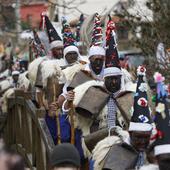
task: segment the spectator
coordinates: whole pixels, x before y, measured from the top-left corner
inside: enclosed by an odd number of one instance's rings
[[[55,147],[51,155],[50,162],[52,170],[79,170],[80,168],[80,157],[78,152],[76,148],[72,145],[68,143],[62,143],[64,144],[60,144]]]

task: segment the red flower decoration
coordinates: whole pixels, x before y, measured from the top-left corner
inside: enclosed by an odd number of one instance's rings
[[[139,75],[143,75],[144,77],[146,70],[147,69],[143,66],[139,66],[137,70],[137,74]]]
[[[156,134],[153,136],[152,136],[150,140],[162,139],[164,135],[163,136],[163,132],[157,129],[156,130]]]
[[[145,69],[142,65],[140,69],[141,72],[145,72]]]
[[[139,105],[143,107],[147,107],[148,102],[147,101],[145,98],[140,98],[138,101],[138,105]]]
[[[115,24],[111,19],[111,17],[107,24],[106,35],[106,41],[108,42],[110,39],[112,35],[112,31],[115,31],[116,27],[115,28]]]

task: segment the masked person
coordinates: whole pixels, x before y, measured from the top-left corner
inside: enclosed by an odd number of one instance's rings
[[[75,46],[71,45],[65,48],[64,49],[64,57],[65,61],[68,65],[72,65],[73,64],[78,63],[78,61],[80,58],[80,54],[78,48]]]
[[[13,81],[12,86],[16,88],[18,87],[18,81],[20,73],[19,71],[13,71],[12,73],[12,77]]]
[[[89,51],[89,64],[87,64],[84,70],[87,71],[89,71],[94,79],[101,80],[103,80],[104,65],[105,63],[105,52],[104,48],[103,48],[99,46],[92,46]]]
[[[92,118],[85,118],[79,121],[78,127],[83,130],[83,135],[86,135],[97,130],[109,127],[107,118],[109,113],[114,114],[114,126],[116,125],[115,122],[117,118],[116,115],[117,107],[115,102],[115,98],[124,90],[124,80],[123,74],[119,65],[119,59],[115,40],[111,30],[109,36],[107,43],[106,52],[106,58],[105,55],[105,50],[101,47],[96,45],[101,42],[96,40],[101,33],[97,33],[96,37],[92,39],[96,44],[91,47],[89,51],[89,58],[90,62],[84,70],[88,70],[91,74],[92,79],[85,82],[76,87],[74,91],[69,91],[66,95],[65,100],[62,106],[63,113],[67,113],[69,110],[70,98],[73,102],[75,107],[78,107],[86,111],[84,115],[91,115],[92,112],[99,116]],[[93,88],[93,86],[104,88],[104,93],[100,93],[100,90]],[[99,23],[97,17],[96,21],[97,29]],[[107,97],[110,96],[110,99],[108,103]],[[92,91],[88,90],[92,88]],[[78,114],[77,117],[81,117]],[[105,65],[107,68],[104,69]],[[87,110],[88,112],[90,114],[87,114]],[[98,95],[97,91],[99,92]],[[98,96],[99,93],[101,94]],[[83,121],[83,123],[80,122]],[[83,102],[80,101],[85,101]]]
[[[63,47],[62,42],[60,45],[59,43],[55,45],[56,46],[52,48],[51,46],[51,49],[52,55],[54,59],[59,59],[63,58]]]
[[[41,20],[41,25],[46,27],[46,31],[48,36],[50,46],[51,54],[46,54],[46,56],[45,57],[43,53],[43,57],[39,57],[36,59],[31,63],[30,63],[28,71],[31,76],[29,76],[34,78],[35,84],[34,82],[36,89],[34,90],[40,94],[41,94],[44,92],[43,85],[43,73],[42,68],[44,63],[46,64],[48,68],[52,70],[52,68],[50,68],[55,66],[56,68],[55,70],[57,71],[58,66],[60,67],[65,66],[65,61],[63,58],[63,42],[59,35],[50,21],[48,17],[45,13],[42,13],[41,17],[42,21]],[[39,38],[37,33],[34,30],[34,38],[36,42],[40,47],[43,46]],[[36,102],[40,103],[41,106],[47,104],[42,104],[42,101],[38,98],[42,98],[38,96],[36,97],[38,101]],[[47,53],[44,49],[43,47],[41,52],[43,52]],[[46,70],[48,72],[49,72],[47,68]]]
[[[146,149],[149,144],[150,139],[152,131],[153,126],[152,125],[153,121],[152,123],[151,113],[148,104],[147,89],[147,85],[145,81],[144,83],[144,78],[146,71],[146,70],[143,66],[139,66],[137,72],[138,76],[138,80],[137,89],[134,99],[134,110],[129,127],[130,138],[131,140],[131,144],[139,153],[138,162],[136,163],[136,167],[139,168],[144,165],[144,153]]]
[[[51,65],[56,65],[56,67],[60,66],[65,66],[65,61],[63,58],[63,42],[52,24],[49,19],[47,15],[44,13],[42,13],[42,18],[41,25],[47,26],[46,27],[46,29],[49,41],[51,53],[49,56],[47,53],[45,57],[44,55],[45,52],[44,47],[41,51],[43,57],[39,57],[29,64],[29,66],[28,71],[31,78],[35,79],[35,83],[34,83],[36,88],[35,91],[42,94],[43,92],[43,75],[44,71],[42,74],[42,64],[46,62],[47,61],[46,65],[47,64],[49,67],[49,69],[51,69]],[[40,49],[42,45],[43,46],[38,35],[35,31],[33,31],[34,35],[34,40],[37,44],[39,48],[40,45]],[[40,103],[40,99],[36,99],[39,100],[36,102]],[[37,98],[41,98],[39,97],[37,96]],[[50,59],[50,62],[48,62],[49,61]],[[41,103],[40,105],[42,105]]]
[[[72,65],[76,63],[80,60],[80,55],[79,50],[77,46],[77,42],[73,34],[70,26],[66,19],[63,17],[62,23],[63,29],[62,31],[63,35],[64,50],[63,54],[64,52],[64,57],[66,65]]]
[[[72,145],[68,143],[63,143],[65,144],[60,144],[55,147],[51,154],[50,158],[50,162],[52,170],[80,170],[80,157],[78,152],[76,148]]]
[[[138,97],[142,99],[142,103],[146,104],[147,103],[144,107],[146,107],[144,111],[142,110],[143,106],[139,106],[137,109],[138,104],[134,109],[136,110],[133,115],[137,115],[136,113],[140,114],[143,113],[143,115],[138,115],[137,121],[139,121],[139,126],[140,128],[136,128],[134,125],[134,130],[130,125],[130,139],[120,133],[123,130],[117,130],[119,125],[117,112],[118,110],[117,99],[125,88],[121,88],[124,84],[122,82],[123,74],[120,65],[116,45],[114,29],[114,25],[111,20],[108,23],[107,31],[106,52],[106,59],[104,73],[104,83],[103,87],[106,89],[108,96],[105,105],[104,109],[98,115],[94,120],[98,119],[99,125],[98,130],[103,129],[107,130],[109,135],[112,129],[118,136],[122,136],[124,140],[120,139],[114,140],[112,136],[107,137],[107,133],[105,134],[101,130],[99,140],[96,145],[96,139],[90,138],[92,139],[86,142],[87,149],[93,148],[92,157],[92,162],[94,163],[93,168],[96,170],[102,169],[116,169],[118,170],[127,169],[130,167],[134,168],[136,167],[138,168],[143,165],[142,161],[144,160],[143,153],[149,143],[152,128],[151,123],[150,113],[149,109],[147,101],[143,98],[147,96],[145,87],[148,86],[143,81],[142,77],[138,83],[138,87],[142,83],[140,92],[137,88]],[[89,98],[89,102],[87,105],[91,106],[92,104],[96,106],[96,108],[100,107],[94,104],[96,103],[99,103],[100,99],[96,102],[97,99],[92,96],[98,95],[94,93]],[[108,152],[108,148],[110,148],[109,154],[106,159],[106,155]],[[88,138],[94,134],[95,132],[91,133],[93,134],[88,135]],[[121,143],[118,145],[114,145],[119,141]],[[93,136],[97,138],[97,133]],[[102,97],[103,99],[105,95],[103,93]],[[80,102],[79,106],[82,106],[82,103]],[[140,127],[144,126],[144,130]],[[94,148],[92,147],[93,145],[97,147]],[[139,111],[139,107],[141,109],[142,111]],[[137,99],[135,98],[135,104]],[[88,102],[88,99],[84,100]],[[137,126],[138,123],[134,123]],[[107,160],[104,163],[103,160]],[[125,144],[127,147],[124,148]],[[120,162],[118,161],[120,157]],[[123,146],[120,144],[123,143]],[[124,98],[126,99],[126,95]],[[76,92],[75,97],[76,99]],[[134,122],[136,121],[133,119]]]
[[[149,143],[152,130],[152,120],[150,116],[151,115],[147,99],[147,86],[143,79],[146,70],[142,67],[138,67],[138,82],[137,89],[134,100],[134,110],[133,115],[130,122],[129,131],[130,137],[128,138],[126,137],[122,142],[120,139],[120,144],[115,146],[114,143],[111,142],[114,145],[110,149],[109,155],[105,160],[103,167],[103,169],[111,169],[123,170],[120,168],[136,168],[138,169],[143,166],[146,161],[145,155],[145,151]],[[115,128],[116,130],[118,125],[117,122],[117,116],[116,109],[115,96],[119,94],[121,87],[121,70],[116,67],[105,68],[104,78],[105,80],[105,87],[110,95],[109,99],[107,103],[107,114],[106,119],[100,115],[96,118],[100,121],[99,128],[107,127],[109,131]],[[65,104],[65,109],[69,109],[69,102],[71,101],[76,97],[74,93],[68,94],[67,99],[68,97],[68,103]],[[127,155],[117,164],[118,159],[116,156],[122,157],[119,155]],[[93,100],[89,99],[91,104],[95,98],[93,96]],[[90,123],[91,127],[94,123],[93,121]],[[126,163],[123,163],[125,158],[127,159]],[[114,154],[116,148],[118,153]],[[105,146],[104,142],[100,147]],[[91,145],[93,145],[93,141],[91,141]],[[98,168],[94,168],[95,170],[99,170]],[[106,144],[111,143],[106,141]],[[93,154],[98,154],[93,151]],[[85,121],[88,119],[82,119]],[[99,147],[97,151],[100,151]],[[92,160],[95,162],[98,160]],[[94,167],[98,167],[96,164]],[[75,88],[75,92],[77,92],[76,90]]]
[[[71,70],[76,70],[76,73],[71,80],[67,81],[64,88],[63,89],[63,93],[59,98],[59,104],[62,109],[62,111],[63,115],[67,115],[69,111],[70,105],[73,102],[74,98],[74,94],[73,89],[79,86],[85,82],[87,82],[91,80],[103,81],[103,73],[105,57],[105,49],[101,47],[101,42],[102,44],[101,38],[102,36],[101,31],[102,31],[101,27],[97,27],[101,29],[99,31],[98,38],[96,34],[94,36],[99,39],[95,42],[96,44],[93,42],[89,50],[89,63],[82,67],[81,66],[79,70],[73,66],[66,68],[67,69],[71,69],[69,72],[69,73],[73,71]],[[82,133],[80,128],[77,128],[76,124],[75,127],[75,144],[76,148],[78,148],[81,158],[82,162],[86,162],[84,160],[84,154],[82,149],[81,142]],[[74,46],[69,46],[64,49],[64,56],[68,63],[69,62],[69,58],[72,58],[72,62],[77,60],[73,60],[73,58],[77,58],[74,56],[76,55],[72,53],[71,56],[68,52],[67,54],[68,49],[72,49],[73,47]],[[66,27],[67,27],[66,23],[65,26]],[[75,116],[76,118],[77,120],[77,116]],[[98,18],[94,18],[97,19],[98,21]],[[94,26],[96,24],[95,22]]]
[[[129,127],[129,138],[126,138],[126,140],[122,140],[119,144],[115,144],[111,146],[110,150],[106,158],[102,169],[106,169],[111,170],[115,169],[119,170],[128,169],[138,169],[142,167],[145,163],[146,162],[145,153],[144,153],[149,143],[152,130],[152,120],[151,115],[148,104],[147,97],[147,92],[146,94],[147,88],[146,83],[145,83],[143,78],[145,74],[146,69],[143,67],[139,67],[138,70],[138,79],[137,88],[134,99],[133,113],[131,119]],[[115,126],[113,117],[114,119],[113,113],[112,115],[108,115],[108,123],[110,124],[110,128]],[[114,88],[110,90],[114,91]]]
[[[110,17],[108,22],[106,34],[106,57],[104,73],[104,84],[103,86],[106,91],[108,95],[108,98],[104,108],[98,117],[99,125],[99,129],[106,129],[108,132],[108,134],[111,134],[111,130],[117,131],[117,132],[116,132],[118,136],[125,136],[128,134],[123,135],[122,130],[118,130],[118,131],[116,129],[121,129],[119,126],[117,111],[118,111],[117,102],[116,103],[117,98],[121,93],[124,89],[123,73],[121,69],[120,64],[117,48],[116,46],[115,33],[114,31],[115,27],[114,23],[112,22]],[[108,136],[103,134],[103,136],[100,141],[97,142],[96,146],[93,150],[92,158],[91,163],[92,161],[92,166],[94,170],[101,169],[104,167],[106,169],[122,169],[116,166],[116,162],[114,159],[118,159],[116,157],[114,158],[110,156],[109,162],[109,166],[107,162],[108,161],[107,159],[105,163],[102,161],[105,160],[108,149],[109,148],[113,145],[119,141],[121,143],[122,141],[117,136],[116,141],[112,136]],[[119,155],[120,149],[118,149],[119,145],[115,148],[119,150],[115,155]],[[89,145],[86,141],[86,146],[90,146]],[[104,152],[100,152],[100,150],[103,150]],[[100,161],[97,159],[100,157]],[[113,153],[111,150],[109,153],[112,152],[113,155]]]
[[[46,121],[55,144],[66,142],[70,142],[70,126],[69,122],[68,117],[67,115],[62,115],[60,110],[58,106],[59,104],[60,103],[55,101],[49,105],[49,109],[50,109],[47,115],[46,116]],[[63,34],[64,50],[63,52],[64,56],[64,60],[65,64],[63,68],[62,66],[62,69],[68,68],[75,65],[79,65],[80,64],[79,62],[80,56],[79,51],[76,45],[76,42],[73,36],[73,34],[69,25],[65,19],[64,18],[62,23],[63,25]],[[59,120],[57,123],[56,120],[56,111],[59,115]],[[59,131],[58,129],[60,128],[61,130]],[[74,71],[74,69],[70,70],[73,71]],[[50,114],[51,113],[53,114]]]

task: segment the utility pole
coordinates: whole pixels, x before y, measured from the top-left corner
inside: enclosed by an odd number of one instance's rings
[[[63,0],[63,15],[64,17],[66,13],[66,9],[65,4],[66,6],[66,2],[67,1]]]
[[[15,12],[16,18],[16,32],[17,42],[19,45],[19,35],[21,32],[21,22],[20,18],[21,20],[20,15],[20,8],[21,4],[20,0],[16,0]]]

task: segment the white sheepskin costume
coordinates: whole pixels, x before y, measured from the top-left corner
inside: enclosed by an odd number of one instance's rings
[[[145,165],[140,168],[139,170],[159,170],[159,169],[158,165],[152,164],[148,164],[150,165]]]
[[[132,82],[132,77],[129,72],[125,69],[121,69],[122,73],[122,77],[121,84],[122,82],[121,89],[123,91],[127,91],[136,92],[136,90],[137,84]]]
[[[46,60],[48,60],[47,57],[40,57],[34,60],[29,64],[28,71],[28,75],[30,80],[33,85],[35,84],[37,76],[38,68],[41,63]]]
[[[65,58],[68,53],[71,52],[76,52],[78,55],[78,61],[80,59],[80,55],[79,50],[76,46],[72,45],[69,45],[71,46],[67,46],[66,49],[65,47],[63,53],[65,62],[67,63],[66,58]]]
[[[95,86],[103,87],[104,84],[103,81],[102,81],[90,80],[92,81],[88,81],[78,86],[74,89],[75,94],[75,98],[73,102],[74,105],[77,106],[86,92],[90,87]]]
[[[85,67],[86,66],[80,63],[76,63],[78,64],[75,64],[72,66],[66,68],[62,70],[65,75],[66,79],[67,82],[71,82],[76,73],[80,72],[79,71],[84,69]]]
[[[93,86],[98,86],[102,87],[104,86],[104,82],[100,81],[92,80],[77,86],[74,90],[75,94],[75,98],[73,102],[74,106],[77,106],[88,89]],[[88,119],[77,114],[76,118],[75,119],[75,125],[82,130],[83,134],[84,135],[85,135],[89,134],[90,130],[90,126],[92,125],[92,120],[90,119]],[[101,128],[106,128],[107,126],[107,120],[105,119],[107,114],[107,104],[100,113],[98,117],[100,121],[99,126]],[[133,84],[131,80],[131,78],[129,74],[125,74],[123,72],[123,80],[124,82],[123,87],[125,83],[129,83]],[[119,119],[121,123],[123,119],[121,114],[118,114],[118,119]],[[126,73],[126,71],[124,72]]]
[[[74,106],[77,106],[88,89],[93,86],[101,86],[101,87],[103,86],[103,82],[99,81],[91,80],[92,81],[88,81],[78,86],[74,89],[75,94],[75,98],[73,102]],[[83,136],[88,135],[90,132],[90,128],[93,122],[94,121],[88,118],[86,118],[78,114],[76,114],[75,119],[75,127],[76,127],[82,130]]]
[[[60,59],[53,59],[56,60],[59,66],[66,66],[66,63],[64,59],[62,58]]]
[[[51,50],[56,47],[60,47],[59,46],[63,47],[63,42],[59,40],[55,40],[56,41],[52,41],[50,44],[50,50]]]
[[[92,46],[91,48],[90,46],[89,52],[89,56],[88,54],[89,58],[92,56],[96,55],[100,55],[105,56],[106,52],[104,48],[99,46]]]
[[[28,73],[28,71],[25,72],[19,75],[18,84],[19,84],[19,88],[22,89],[26,90],[27,91],[30,85],[30,80],[26,77]]]
[[[115,130],[117,132],[118,136],[109,136],[102,140],[98,142],[93,151],[92,152],[92,156],[93,154],[92,158],[94,161],[94,170],[102,170],[106,156],[110,149],[114,144],[122,143],[122,142],[127,140],[129,137],[129,136],[128,132],[123,130],[119,127],[117,126]]]
[[[94,121],[88,118],[86,118],[76,113],[75,112],[74,122],[74,126],[77,128],[82,130],[83,137],[84,136],[85,136],[89,134],[90,134],[90,128],[93,122]]]
[[[9,69],[7,69],[1,73],[0,74],[0,78],[7,77],[8,77],[10,73],[8,72],[10,72]]]
[[[0,87],[2,91],[9,88],[12,84],[12,77],[11,77],[7,78],[7,79],[0,82]]]
[[[8,98],[12,96],[14,93],[14,88],[12,88],[8,89],[3,95],[2,100],[2,109],[3,113],[6,113],[7,111],[7,102]]]
[[[42,79],[43,87],[46,87],[47,85],[47,79],[50,77],[54,76],[61,82],[59,83],[64,83],[65,81],[65,76],[60,67],[58,64],[58,61],[56,60],[47,60],[43,62],[42,61],[41,65]]]
[[[93,153],[93,160],[95,161],[94,164],[94,170],[102,170],[102,168],[104,164],[104,159],[112,146],[115,144],[121,143],[121,139],[117,136],[109,136],[111,137],[106,137],[106,138],[99,142],[98,143],[94,149],[92,155]]]

